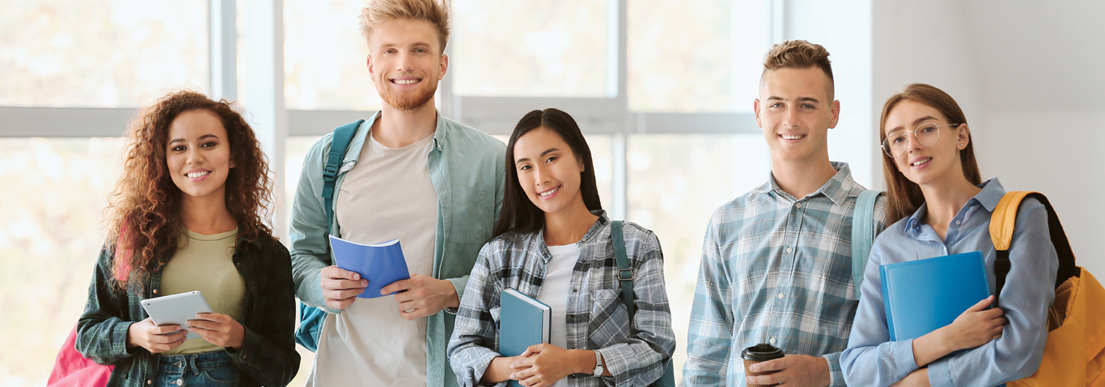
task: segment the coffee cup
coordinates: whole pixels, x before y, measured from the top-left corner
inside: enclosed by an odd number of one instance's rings
[[[760,372],[753,372],[748,368],[753,364],[784,357],[783,351],[779,348],[767,343],[762,343],[747,348],[742,351],[742,357],[745,369],[745,375],[750,376],[767,375],[778,371]],[[747,387],[763,387],[774,386],[774,384],[770,385],[760,385],[748,384]]]

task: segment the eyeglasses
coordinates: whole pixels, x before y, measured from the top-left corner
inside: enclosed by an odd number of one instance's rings
[[[958,124],[953,124],[939,125],[933,122],[926,122],[917,126],[914,130],[896,133],[887,137],[882,143],[881,147],[886,154],[893,158],[898,158],[908,153],[908,142],[907,136],[912,133],[918,142],[924,146],[932,146],[940,139],[940,127],[951,126],[958,126]]]

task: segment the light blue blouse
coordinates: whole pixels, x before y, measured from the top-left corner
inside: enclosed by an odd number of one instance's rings
[[[991,292],[995,290],[994,266],[995,252],[988,230],[992,213],[1005,191],[996,178],[981,184],[982,190],[962,207],[949,225],[944,242],[923,219],[927,209],[924,204],[910,217],[896,222],[877,237],[864,276],[861,298],[846,350],[841,354],[840,362],[848,385],[886,386],[896,382],[918,369],[912,350],[912,340],[889,342],[879,270],[880,265],[981,250],[985,260]],[[981,346],[944,357],[927,365],[931,386],[992,386],[1030,376],[1040,365],[1047,337],[1048,311],[1054,300],[1054,284],[1058,267],[1057,254],[1050,240],[1045,206],[1034,199],[1026,199],[1019,208],[1009,256],[1012,266],[1000,296],[1000,305],[1008,322],[1000,337]]]

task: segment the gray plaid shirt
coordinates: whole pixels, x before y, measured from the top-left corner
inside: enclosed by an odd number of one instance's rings
[[[675,340],[664,282],[662,254],[658,239],[652,232],[633,223],[625,223],[623,230],[627,256],[634,272],[633,283],[637,310],[632,322],[622,301],[608,218],[600,211],[600,218],[579,242],[580,256],[571,276],[566,315],[568,349],[596,350],[602,355],[612,376],[599,378],[586,374],[573,374],[568,377],[569,386],[645,386],[659,378],[675,349]],[[500,295],[502,289],[513,288],[536,299],[539,293],[551,255],[544,242],[542,230],[525,234],[510,233],[494,238],[483,247],[471,275],[457,314],[455,327],[448,348],[449,361],[462,386],[476,386],[492,360],[503,355],[497,353]]]

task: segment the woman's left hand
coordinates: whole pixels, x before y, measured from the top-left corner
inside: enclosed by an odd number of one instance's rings
[[[197,319],[187,321],[189,325],[188,331],[193,332],[199,335],[205,340],[218,346],[231,348],[237,351],[241,349],[244,338],[244,327],[228,315],[213,313],[197,313]]]
[[[544,387],[549,386],[573,373],[579,371],[573,371],[574,363],[574,357],[569,355],[569,351],[551,344],[539,344],[528,347],[526,351],[519,356],[520,360],[510,365],[517,370],[510,375],[510,379],[518,380],[523,386],[532,387]]]

